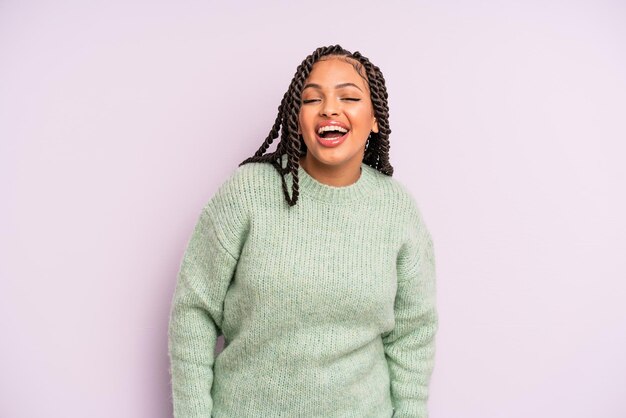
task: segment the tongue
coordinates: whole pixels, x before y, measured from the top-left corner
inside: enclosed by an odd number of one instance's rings
[[[336,131],[328,131],[330,132],[325,132],[323,135],[324,138],[335,138],[343,136],[344,134],[340,132]]]

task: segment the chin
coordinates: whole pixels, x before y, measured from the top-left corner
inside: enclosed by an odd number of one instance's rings
[[[333,150],[325,149],[320,152],[316,152],[312,153],[312,157],[313,157],[321,163],[331,166],[338,166],[347,163],[355,158],[358,158],[358,152],[353,154],[352,153],[348,154],[343,151],[339,150]]]

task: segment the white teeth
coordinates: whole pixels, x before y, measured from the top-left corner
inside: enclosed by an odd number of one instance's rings
[[[332,126],[326,126],[322,127],[318,130],[318,134],[329,131],[338,131],[344,133],[348,132],[347,130],[339,126],[334,126],[330,125]]]

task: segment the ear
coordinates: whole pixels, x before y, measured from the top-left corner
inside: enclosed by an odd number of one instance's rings
[[[373,124],[371,130],[372,131],[375,133],[378,133],[379,131],[378,123],[375,117],[373,120]]]

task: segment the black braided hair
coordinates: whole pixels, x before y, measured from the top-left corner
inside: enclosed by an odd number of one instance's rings
[[[241,162],[238,166],[253,162],[263,162],[272,164],[280,174],[282,181],[282,187],[286,200],[291,207],[297,203],[299,192],[298,170],[300,158],[306,154],[307,148],[303,139],[298,132],[302,89],[305,81],[311,72],[314,63],[321,59],[333,56],[346,57],[346,61],[354,66],[358,74],[368,82],[375,116],[378,123],[379,133],[371,132],[366,143],[363,162],[388,176],[393,176],[393,168],[389,161],[389,136],[391,132],[389,125],[389,109],[387,101],[388,96],[383,75],[379,68],[370,62],[368,58],[357,51],[352,53],[337,45],[324,47],[319,47],[299,65],[287,91],[284,95],[278,110],[278,115],[269,134],[261,146],[254,155]],[[281,138],[274,152],[264,154],[277,136],[280,130]],[[289,196],[285,179],[287,173],[292,173],[292,197]],[[287,154],[287,164],[284,169],[281,164],[281,154]],[[362,74],[363,68],[367,77]]]

